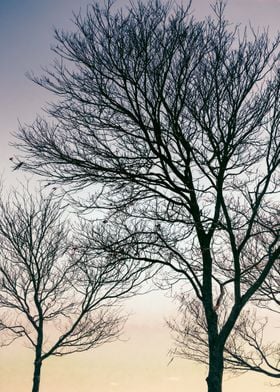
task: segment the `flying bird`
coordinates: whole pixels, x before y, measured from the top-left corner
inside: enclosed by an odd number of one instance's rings
[[[23,162],[22,161],[18,163],[13,169],[13,171],[17,170],[25,163]]]

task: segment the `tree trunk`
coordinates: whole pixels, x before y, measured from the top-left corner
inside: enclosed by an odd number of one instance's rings
[[[44,318],[40,317],[38,330],[37,341],[35,352],[34,368],[33,379],[33,383],[32,392],[39,392],[42,361],[42,357],[43,337],[43,319]],[[41,312],[41,308],[40,307],[39,313]]]
[[[209,370],[208,375],[206,379],[208,387],[208,392],[222,392],[222,383],[224,367],[223,358],[223,350],[219,349],[216,348],[218,347],[209,347]]]
[[[41,370],[42,362],[41,358],[37,359],[37,357],[34,362],[34,366],[33,383],[32,392],[39,392],[40,380]]]

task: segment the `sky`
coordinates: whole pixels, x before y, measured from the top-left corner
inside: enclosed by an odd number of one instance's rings
[[[109,344],[87,353],[48,360],[42,373],[42,392],[88,392],[92,391],[105,392],[181,392],[189,390],[200,392],[205,392],[205,369],[186,360],[176,359],[169,364],[168,350],[173,346],[165,321],[174,311],[175,305],[161,293],[157,292],[136,298],[127,303],[127,310],[132,314],[127,324],[122,341]],[[72,11],[83,10],[90,0],[0,0],[0,164],[0,171],[7,185],[14,184],[23,177],[17,172],[12,172],[9,159],[15,152],[10,144],[13,140],[11,134],[17,130],[19,122],[24,123],[32,122],[45,104],[52,97],[26,78],[26,72],[34,71],[36,75],[41,73],[41,67],[49,65],[53,57],[50,47],[53,42],[53,26],[71,29]],[[30,392],[32,365],[32,352],[17,343],[11,347],[0,349],[0,390],[4,392]],[[280,13],[280,0],[228,0],[227,15],[233,22],[250,23],[256,27],[268,26],[273,36],[279,27]],[[263,392],[271,391],[270,380],[261,376],[247,375],[236,378],[225,377],[224,392],[232,392],[239,388]],[[209,2],[205,0],[193,0],[194,14],[201,18],[210,12]],[[117,5],[126,5],[126,0],[118,0]]]

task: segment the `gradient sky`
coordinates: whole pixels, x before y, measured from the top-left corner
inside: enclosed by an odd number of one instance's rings
[[[169,299],[157,292],[129,301],[126,308],[133,313],[128,322],[124,336],[124,341],[111,344],[87,353],[49,360],[46,364],[42,376],[42,392],[88,392],[92,391],[105,392],[175,392],[192,391],[205,392],[205,369],[185,360],[175,360],[168,366],[168,351],[172,344],[164,319],[169,317],[174,308]],[[88,4],[89,0],[0,0],[0,157],[1,173],[8,184],[15,184],[17,179],[21,179],[20,174],[11,171],[8,158],[15,152],[9,144],[12,140],[11,133],[17,130],[19,120],[23,123],[32,121],[50,96],[26,78],[25,73],[32,70],[40,75],[40,67],[51,63],[52,57],[50,46],[53,41],[53,26],[71,28],[70,22],[72,10],[76,11]],[[32,353],[18,343],[9,348],[0,350],[0,390],[4,392],[30,392],[32,364]],[[280,13],[280,0],[228,0],[227,14],[233,22],[250,23],[254,26],[269,26],[273,35],[279,27]],[[236,378],[225,377],[224,392],[247,389],[256,392],[271,392],[269,385],[270,380],[261,376],[247,375]],[[209,14],[209,3],[205,0],[193,0],[194,13],[200,17]],[[117,4],[125,4],[127,0],[121,0]]]

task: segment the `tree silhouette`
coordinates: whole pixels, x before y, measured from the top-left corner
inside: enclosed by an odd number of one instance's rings
[[[43,176],[73,192],[87,188],[91,195],[85,208],[102,209],[106,223],[104,232],[96,232],[101,251],[129,261],[134,265],[161,266],[166,271],[169,285],[181,279],[199,301],[205,319],[209,371],[207,381],[209,392],[220,392],[224,367],[224,350],[228,339],[245,306],[262,286],[280,256],[279,237],[279,218],[273,214],[279,203],[275,197],[279,191],[279,119],[279,36],[271,43],[266,32],[258,34],[253,31],[232,26],[225,18],[223,2],[218,1],[213,8],[214,16],[198,22],[191,15],[189,7],[178,7],[156,1],[133,4],[125,11],[115,11],[110,1],[103,8],[96,4],[88,8],[85,17],[78,15],[75,19],[76,30],[70,33],[57,31],[55,51],[58,59],[42,78],[33,78],[36,82],[56,95],[57,100],[47,109],[54,122],[39,118],[31,125],[19,129],[17,145],[24,155],[16,159],[24,162],[23,168]],[[219,319],[226,293],[230,293],[226,315],[220,324]],[[252,274],[256,277],[249,288],[247,282]]]
[[[268,318],[257,314],[256,308],[251,305],[251,309],[242,311],[224,347],[224,369],[230,372],[238,374],[250,371],[261,373],[275,379],[280,379],[280,344],[274,342],[269,339],[268,326],[269,328]],[[178,299],[180,304],[178,314],[179,316],[167,322],[170,328],[175,342],[175,346],[171,353],[172,357],[177,356],[190,359],[203,364],[208,364],[208,330],[203,309],[200,302],[194,299],[192,300],[187,296],[181,294]],[[219,312],[219,327],[221,328],[228,312],[227,301],[224,301],[222,307]]]
[[[62,218],[63,210],[59,202],[52,197],[41,194],[36,198],[29,193],[13,192],[6,203],[0,200],[0,329],[3,345],[7,345],[18,338],[23,338],[35,352],[33,383],[32,392],[39,392],[41,369],[43,362],[51,356],[59,356],[87,350],[116,339],[119,335],[126,317],[120,313],[120,299],[129,296],[133,286],[134,290],[141,279],[136,269],[123,265],[118,265],[114,259],[97,255],[77,233],[71,234]]]

